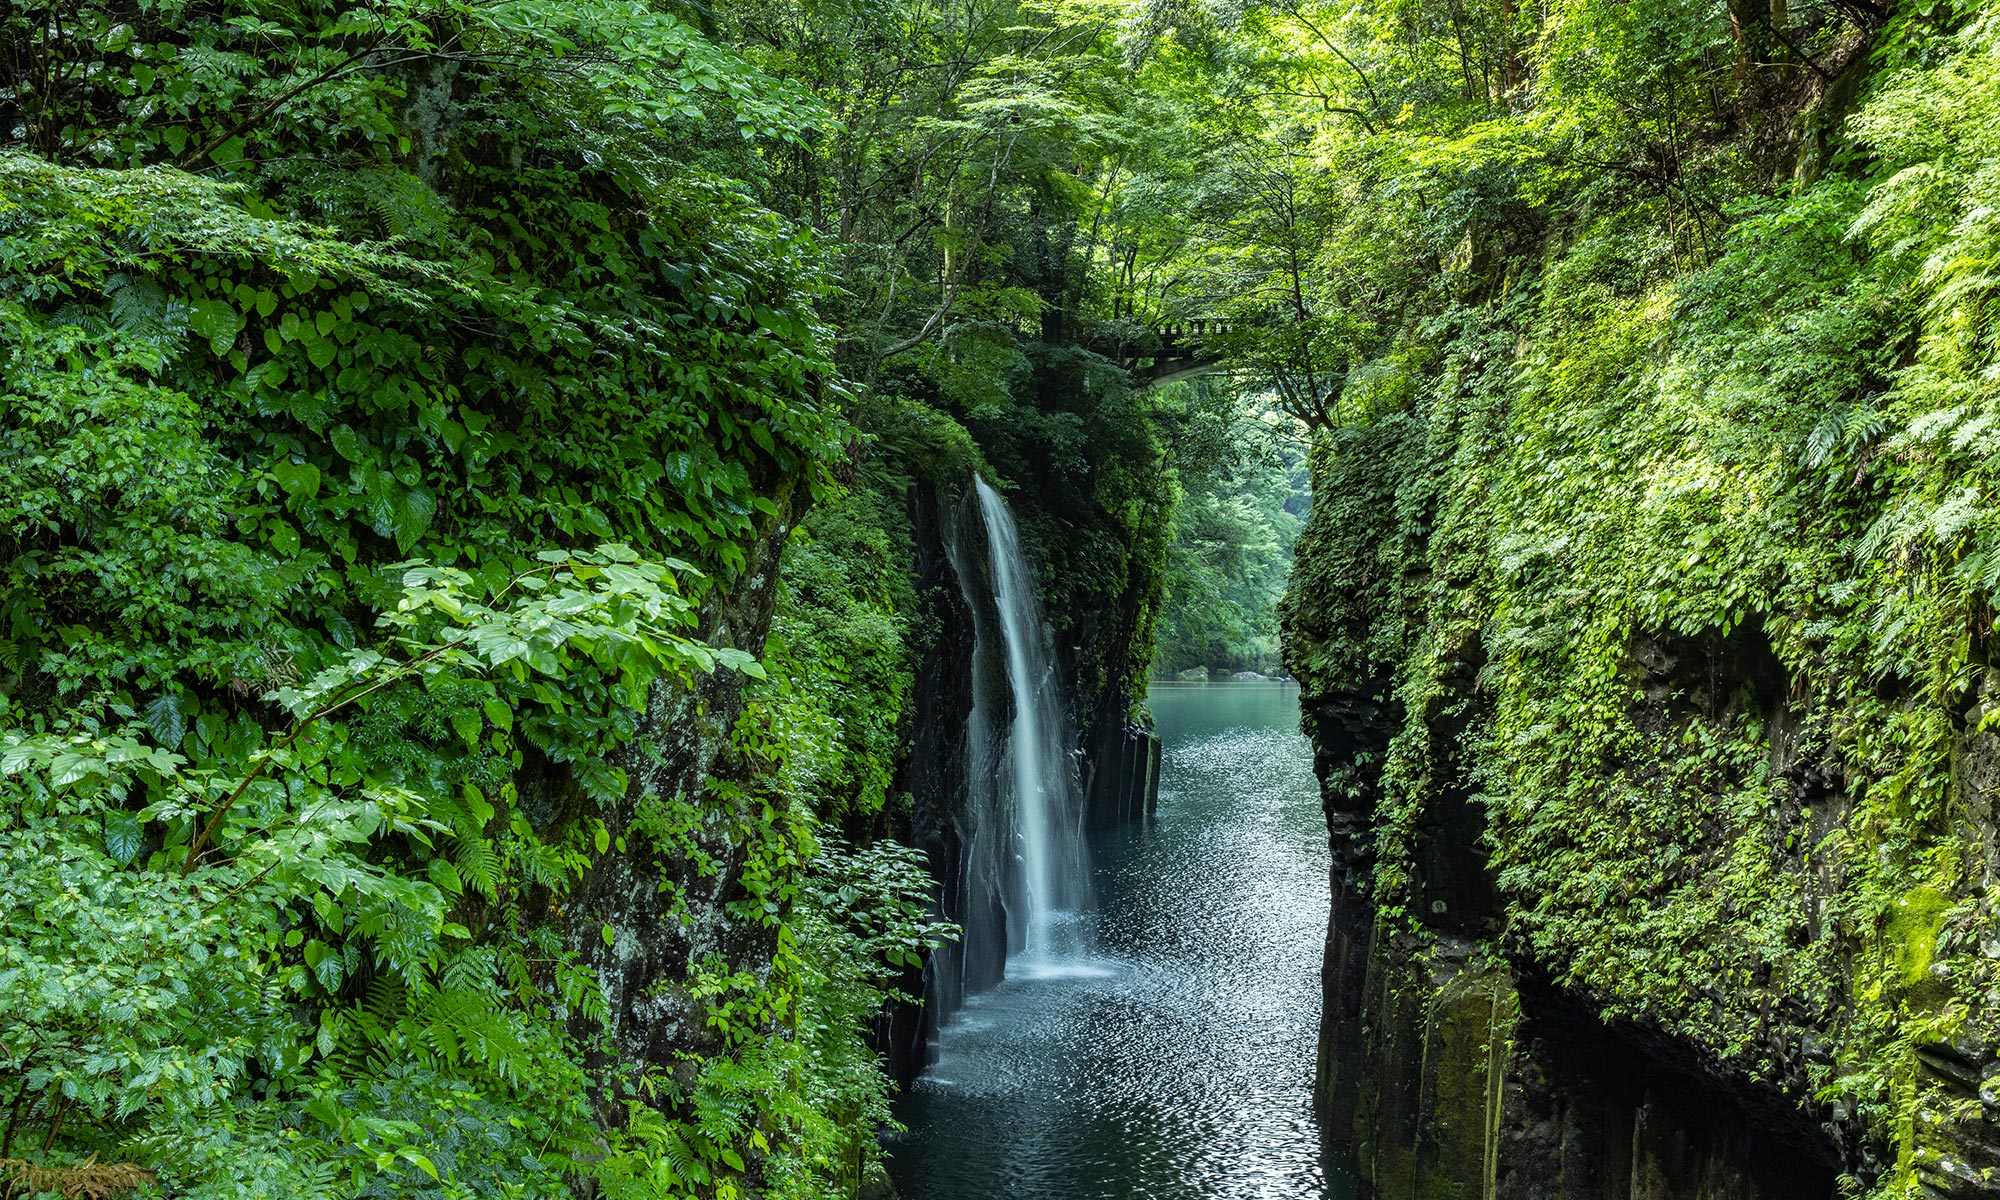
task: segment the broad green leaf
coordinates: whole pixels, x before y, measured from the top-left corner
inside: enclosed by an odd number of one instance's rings
[[[513,726],[513,709],[505,702],[497,698],[487,698],[482,704],[484,715],[495,727],[503,731],[510,731]]]
[[[370,456],[367,444],[351,427],[343,424],[334,427],[329,434],[329,439],[335,451],[350,462],[360,464]]]
[[[430,492],[415,488],[404,495],[395,513],[395,531],[399,552],[407,553],[418,544],[429,527],[436,509],[436,502]]]
[[[146,725],[161,744],[169,748],[178,749],[186,731],[186,722],[180,698],[172,692],[159,696],[146,706],[144,718]]]
[[[120,811],[106,813],[104,820],[104,845],[107,856],[122,866],[130,864],[140,853],[144,843],[143,823],[137,815]]]
[[[189,328],[209,341],[212,352],[222,354],[229,350],[242,326],[242,321],[234,306],[224,300],[210,299],[197,302],[191,306],[189,313]]]
[[[317,495],[321,480],[320,472],[316,466],[310,463],[293,463],[289,461],[280,461],[272,466],[272,475],[287,494],[297,498],[310,499]]]

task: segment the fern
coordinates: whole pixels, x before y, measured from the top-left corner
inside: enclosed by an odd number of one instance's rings
[[[453,861],[466,885],[490,901],[497,900],[500,876],[500,861],[490,840],[484,837],[459,837],[456,841]]]

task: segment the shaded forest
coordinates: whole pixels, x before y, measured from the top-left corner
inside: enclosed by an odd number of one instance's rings
[[[2000,24],[1974,2],[1514,1],[856,0],[21,0],[0,12],[0,1166],[11,1192],[188,1196],[853,1197],[879,1182],[894,1026],[951,930],[929,810],[939,666],[961,659],[940,526],[975,474],[1009,496],[1039,576],[1086,778],[1147,733],[1146,678],[1191,667],[1270,670],[1282,659],[1303,682],[1346,886],[1417,953],[1454,938],[1803,1115],[1855,1194],[1901,1195],[1976,1171],[1995,1033],[1990,603],[2000,578],[1993,495]],[[1425,885],[1438,794],[1477,808],[1480,898],[1465,918]],[[1972,1063],[1970,1090],[1918,1065],[1939,1044]]]

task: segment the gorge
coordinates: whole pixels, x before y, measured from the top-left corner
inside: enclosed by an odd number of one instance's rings
[[[754,1200],[1320,1196],[1415,1200],[1957,1200],[2000,1195],[2000,500],[2000,16],[1977,0],[375,0],[20,0],[0,7],[0,1196]]]

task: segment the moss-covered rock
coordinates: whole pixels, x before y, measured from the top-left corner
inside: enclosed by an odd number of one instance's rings
[[[1722,235],[1712,259],[1667,271],[1639,267],[1638,206],[1584,205],[1505,265],[1505,280],[1399,335],[1409,403],[1321,436],[1314,458],[1316,503],[1285,610],[1288,665],[1303,683],[1348,903],[1370,913],[1370,962],[1428,962],[1463,940],[1513,975],[1530,1025],[1540,1004],[1586,1014],[1667,1079],[1727,1096],[1758,1138],[1885,1194],[1991,1195],[1996,1129],[1983,1100],[1999,1075],[1992,742],[1990,459],[1977,450],[1997,401],[1986,340],[1963,324],[1987,286],[1956,275],[1986,216],[1946,232],[1937,215],[1984,193],[1969,161],[1911,123],[1921,86],[1991,113],[1994,31],[1981,25],[1933,44],[1935,68],[1837,88],[1865,99],[1847,126],[1938,187],[1929,217],[1908,208],[1913,176],[1874,185],[1836,173],[1768,200]],[[1632,1166],[1630,1195],[1783,1195],[1778,1191],[1720,1191],[1710,1175]],[[1453,983],[1414,976],[1425,1039],[1451,1041]],[[1498,1111],[1500,1192],[1535,1117],[1510,1099]],[[1466,1122],[1439,1109],[1419,1129],[1462,1137]],[[1893,223],[1910,242],[1851,240]]]

